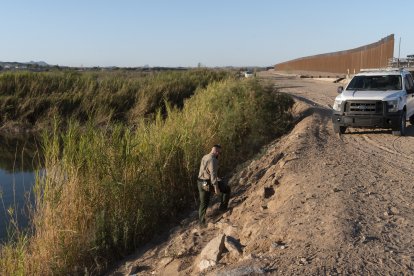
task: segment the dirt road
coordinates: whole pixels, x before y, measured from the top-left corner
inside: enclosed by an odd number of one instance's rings
[[[298,162],[298,171],[306,180],[301,188],[305,202],[300,209],[308,211],[313,219],[304,214],[298,215],[302,219],[309,219],[313,221],[297,232],[304,231],[311,255],[313,260],[321,260],[298,269],[300,271],[317,273],[322,271],[343,273],[386,274],[413,273],[414,244],[413,221],[414,213],[413,209],[414,197],[413,189],[414,171],[414,137],[414,127],[409,125],[407,137],[395,137],[387,130],[351,129],[339,138],[334,135],[331,124],[329,107],[336,95],[337,84],[326,83],[312,80],[302,80],[273,77],[275,84],[283,91],[321,105],[314,107],[314,113],[309,120],[304,158]],[[291,266],[291,272],[298,268]],[[296,192],[295,199],[300,200]],[[285,231],[295,230],[290,227]],[[300,252],[307,252],[304,247]],[[293,206],[300,206],[299,202]],[[280,261],[286,263],[286,259]]]
[[[302,117],[291,133],[269,145],[264,153],[237,170],[231,181],[235,192],[230,204],[232,211],[217,219],[210,215],[216,222],[204,230],[197,229],[194,215],[170,232],[169,236],[157,244],[148,245],[121,265],[113,274],[198,275],[200,267],[200,252],[211,239],[222,233],[239,241],[242,249],[242,255],[229,249],[222,252],[217,265],[203,271],[207,275],[240,275],[263,274],[286,275],[379,275],[414,274],[414,194],[413,190],[414,170],[414,126],[408,125],[408,135],[404,137],[395,137],[387,130],[350,129],[342,136],[334,135],[330,119],[331,109],[338,85],[327,82],[277,75],[268,72],[258,76],[278,87],[280,91],[292,94],[298,100],[294,112]]]

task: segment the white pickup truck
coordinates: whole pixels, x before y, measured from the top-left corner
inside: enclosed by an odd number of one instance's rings
[[[337,88],[339,94],[334,101],[332,120],[335,133],[344,134],[348,127],[388,128],[392,130],[393,135],[404,136],[406,129],[406,124],[407,118],[413,126],[414,124],[414,90],[413,77],[407,69],[391,68],[386,69],[366,69],[354,76],[345,89],[342,86]]]

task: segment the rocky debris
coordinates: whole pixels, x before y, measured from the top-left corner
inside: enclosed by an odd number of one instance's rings
[[[279,163],[280,168],[282,168],[288,163],[292,161],[297,160],[300,158],[296,156],[292,156],[294,157],[282,159]]]
[[[199,270],[202,271],[203,271],[211,267],[213,267],[218,263],[216,262],[211,260],[203,259],[202,259],[199,264]]]
[[[169,257],[164,257],[166,258],[162,258],[159,262],[158,260],[158,265],[157,269],[159,270],[163,269],[171,263],[174,259],[175,258]]]
[[[190,235],[190,234],[194,235],[195,233],[184,232],[177,238],[171,241],[165,249],[164,252],[164,256],[167,257],[174,257],[178,258],[182,257],[187,254],[191,253],[191,251],[194,245],[194,241]]]
[[[151,268],[149,266],[133,265],[135,266],[131,266],[126,273],[126,275],[136,275],[140,273],[144,273],[143,272],[148,270],[149,269]]]
[[[181,265],[182,265],[180,261],[178,260],[173,260],[173,261],[167,264],[164,268],[159,274],[160,275],[164,276],[175,275],[179,275]],[[154,272],[150,274],[157,274],[156,271],[152,271]]]
[[[388,214],[391,215],[397,215],[399,214],[399,210],[395,207],[391,207],[390,209],[389,207]]]
[[[216,225],[216,227],[222,231],[225,236],[237,236],[238,228],[238,227],[228,222],[218,222]]]
[[[259,180],[265,175],[266,171],[266,169],[262,169],[254,175],[253,178],[255,181]]]
[[[240,266],[236,268],[225,270],[221,271],[214,275],[221,276],[236,276],[255,275],[259,275],[264,274],[267,272],[262,268],[257,266],[245,265],[244,266]]]
[[[247,239],[251,237],[253,233],[257,233],[260,227],[257,223],[258,222],[251,221],[253,222],[247,221],[244,225],[241,233],[241,237]]]
[[[279,241],[273,242],[271,245],[271,249],[282,249],[282,250],[287,248],[287,244],[284,242],[280,240]]]
[[[236,256],[240,256],[243,254],[242,245],[241,245],[239,240],[235,239],[235,238],[230,236],[226,236],[224,241],[226,249],[233,255]]]
[[[211,240],[204,248],[201,252],[200,257],[201,261],[199,263],[199,270],[202,271],[216,265],[220,258],[222,253],[223,253],[225,247],[224,245],[225,235],[221,234]]]
[[[379,241],[380,239],[378,237],[374,236],[368,236],[362,235],[360,241],[360,242],[365,244],[371,242],[375,241]]]
[[[299,263],[301,265],[307,265],[308,264],[308,260],[305,258],[300,258]]]
[[[279,154],[275,155],[271,162],[272,165],[275,165],[278,161],[284,157],[284,154],[282,153],[277,153]]]

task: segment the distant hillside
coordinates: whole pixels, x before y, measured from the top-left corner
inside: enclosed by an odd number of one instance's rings
[[[43,61],[31,61],[26,64],[29,64],[43,66],[48,67],[46,66],[50,66],[50,65]]]

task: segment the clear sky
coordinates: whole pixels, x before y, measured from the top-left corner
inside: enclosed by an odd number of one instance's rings
[[[398,56],[398,41],[401,36],[401,57],[414,53],[414,0],[391,1],[387,0],[295,0],[248,0],[145,0],[0,0],[1,23],[0,32],[0,61],[44,61],[50,64],[74,66],[196,66],[200,63],[206,66],[269,66],[284,61],[305,56],[350,49],[375,42],[390,34],[395,34],[395,56]]]

